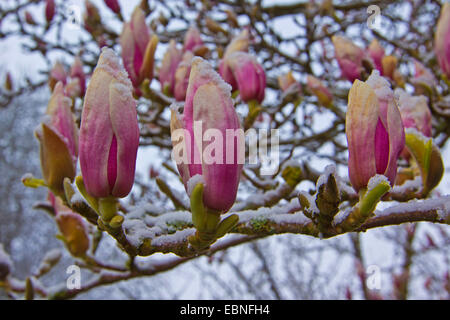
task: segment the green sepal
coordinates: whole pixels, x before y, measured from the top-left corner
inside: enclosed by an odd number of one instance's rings
[[[78,189],[82,195],[91,207],[93,209],[99,214],[100,214],[99,210],[99,206],[98,199],[89,195],[86,190],[82,176],[77,176],[75,179],[75,183]]]
[[[361,195],[360,200],[358,204],[359,210],[361,215],[367,218],[372,214],[376,207],[376,206],[383,196],[391,190],[390,184],[386,181],[382,181],[377,185],[368,190],[369,191],[361,190]]]
[[[47,186],[44,180],[42,179],[35,178],[35,177],[29,174],[23,176],[21,180],[24,186],[32,188],[37,188],[42,186],[47,187]]]
[[[230,231],[238,224],[239,220],[239,216],[235,214],[232,214],[221,221],[217,227],[216,232],[216,238],[220,238],[222,237]]]

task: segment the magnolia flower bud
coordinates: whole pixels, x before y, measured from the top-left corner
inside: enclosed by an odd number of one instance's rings
[[[184,38],[184,51],[190,51],[195,52],[197,48],[201,47],[204,44],[201,38],[200,32],[199,31],[195,26],[191,26],[187,31]]]
[[[194,55],[190,50],[184,53],[182,61],[178,65],[175,73],[174,96],[177,101],[182,101],[185,99],[189,81],[189,77],[191,69],[191,62]]]
[[[266,76],[263,67],[257,62],[255,58],[246,52],[237,51],[231,54],[230,54],[223,60],[223,64],[219,66],[219,72],[224,79],[226,81],[232,86],[233,90],[238,89],[242,100],[248,102],[252,100],[256,100],[260,103],[264,100],[266,83]]]
[[[397,160],[405,144],[405,137],[403,123],[391,89],[387,80],[380,76],[378,71],[374,70],[366,82],[356,80],[350,90],[346,121],[346,132],[348,144],[349,156],[348,164],[350,180],[355,190],[366,188],[370,179],[378,173],[387,177],[391,185],[395,182],[397,171]]]
[[[162,91],[170,94],[174,94],[175,84],[175,74],[178,66],[182,60],[183,56],[181,50],[177,49],[175,40],[172,39],[166,52],[163,58],[161,67],[159,71],[159,79],[161,86]]]
[[[434,42],[434,49],[438,63],[440,67],[444,74],[450,77],[450,46],[448,45],[450,41],[450,3],[445,2],[441,8],[440,16],[437,24]]]
[[[89,0],[85,0],[85,6],[86,10],[84,14],[84,26],[86,30],[90,33],[96,38],[101,35],[102,31],[101,21],[101,17],[98,8]]]
[[[407,128],[414,128],[421,132],[427,137],[431,137],[432,133],[431,114],[430,110],[428,106],[428,100],[424,95],[416,96],[412,96],[402,89],[398,88],[395,91],[395,92],[404,127]]]
[[[380,45],[376,38],[370,44],[368,48],[368,51],[369,55],[373,62],[376,69],[379,70],[382,75],[383,75],[382,64],[382,60],[385,54],[384,48]]]
[[[26,23],[32,25],[36,25],[36,23],[32,15],[29,11],[25,11],[25,19]]]
[[[125,68],[127,71],[134,87],[138,87],[144,79],[152,80],[153,74],[154,52],[155,52],[158,39],[156,35],[151,36],[150,31],[145,22],[145,13],[137,6],[132,15],[130,22],[124,24],[122,33],[120,37],[120,41],[122,49],[122,57]]]
[[[78,149],[78,129],[70,109],[71,101],[64,96],[64,91],[62,83],[58,82],[52,95],[49,102],[46,113],[50,118],[37,129],[35,133],[40,143],[40,152],[41,166],[44,180],[46,184],[52,192],[59,196],[64,194],[64,188],[63,184],[64,178],[68,177],[72,182],[76,173],[76,164]]]
[[[65,85],[67,81],[67,73],[62,63],[58,61],[57,61],[52,68],[49,75],[49,79],[48,81],[50,89],[53,91],[53,90],[55,86],[58,81],[61,81],[63,85]]]
[[[204,184],[203,201],[204,205],[211,210],[224,213],[229,210],[235,201],[243,162],[244,138],[240,123],[231,98],[231,89],[212,68],[206,61],[199,57],[195,57],[192,61],[192,66],[185,103],[183,116],[182,118],[172,109],[171,128],[175,155],[180,143],[184,154],[182,159],[176,159],[178,169],[188,193],[191,194],[194,182],[199,180],[192,177],[199,175]],[[203,142],[203,135],[200,131],[205,131],[205,136],[211,133],[215,141],[207,146]],[[181,136],[175,136],[180,132],[181,128]],[[182,138],[181,142],[177,141]]]
[[[118,0],[104,0],[105,3],[107,7],[109,7],[114,13],[119,14],[121,9]]]
[[[118,58],[112,49],[104,48],[94,71],[86,92],[82,114],[80,133],[79,152],[81,170],[87,192],[91,195],[98,198],[111,196],[118,197],[125,197],[130,191],[134,181],[136,158],[139,141],[139,129],[137,120],[136,103],[132,95],[132,86],[126,72],[120,64]]]
[[[53,0],[46,0],[45,11],[45,15],[47,23],[49,23],[52,21],[55,14],[55,1]]]
[[[74,79],[79,79],[78,83],[80,88],[80,96],[84,96],[86,88],[86,78],[85,74],[83,70],[83,65],[81,59],[77,56],[75,58],[70,71],[70,77]]]
[[[334,46],[336,58],[342,73],[345,78],[352,82],[356,79],[359,79],[363,70],[362,64],[365,57],[365,53],[363,49],[362,49],[356,45],[350,40],[344,37],[338,36],[333,36],[332,41]]]
[[[310,75],[307,75],[307,86],[309,90],[310,91],[316,96],[319,102],[323,105],[329,105],[332,101],[333,97],[331,93],[328,89],[323,83],[322,81],[315,77]]]
[[[68,147],[71,154],[74,160],[74,165],[76,164],[78,153],[78,128],[76,124],[74,116],[71,111],[71,101],[66,98],[64,94],[64,89],[62,83],[58,82],[56,85],[48,104],[46,111],[46,113],[50,118],[50,124],[62,137]]]

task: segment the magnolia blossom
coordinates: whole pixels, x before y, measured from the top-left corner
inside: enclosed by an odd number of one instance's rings
[[[200,177],[204,184],[203,202],[205,206],[211,210],[219,212],[225,212],[229,210],[235,201],[243,161],[239,161],[239,156],[242,156],[244,138],[241,134],[235,135],[236,130],[241,131],[241,126],[231,98],[231,87],[225,83],[206,61],[199,57],[195,57],[192,61],[192,68],[190,73],[189,84],[182,116],[172,109],[171,128],[174,147],[173,155],[178,155],[178,150],[182,150],[182,157],[175,156],[179,172],[188,193],[190,193],[194,177]],[[198,133],[198,128],[211,133],[215,143],[208,145],[203,143],[203,138]],[[232,140],[228,139],[224,142],[223,138],[232,135]]]
[[[397,172],[397,161],[405,144],[405,135],[401,115],[396,103],[393,93],[387,80],[379,75],[378,71],[374,70],[366,82],[356,80],[350,90],[346,121],[346,133],[348,144],[349,156],[348,163],[350,180],[355,190],[366,188],[370,178],[378,174],[384,175],[393,185]]]
[[[190,51],[194,52],[204,45],[203,40],[202,42],[201,36],[199,31],[196,27],[192,26],[191,26],[186,33],[184,39],[184,51]]]
[[[134,180],[137,151],[139,143],[139,131],[135,101],[132,94],[133,89],[126,72],[120,64],[118,59],[113,50],[104,47],[87,89],[84,101],[80,131],[79,151],[81,171],[87,192],[94,197],[101,198],[112,196],[117,197],[125,197],[131,190]]]

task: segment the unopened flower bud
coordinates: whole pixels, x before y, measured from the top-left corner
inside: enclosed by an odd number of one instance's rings
[[[83,70],[83,64],[80,58],[78,57],[79,56],[75,57],[74,61],[71,67],[70,73],[70,77],[73,79],[78,79],[78,84],[80,87],[80,96],[84,96],[86,88],[86,78],[85,74]]]
[[[243,162],[243,137],[240,133],[241,126],[231,98],[231,89],[203,58],[195,57],[192,61],[192,66],[182,120],[178,114],[172,109],[171,129],[175,155],[180,142],[186,156],[182,159],[176,159],[179,171],[189,195],[191,191],[197,175],[204,184],[203,199],[203,205],[211,210],[223,213],[230,209],[235,200]],[[214,132],[214,145],[202,143],[203,135],[198,135],[198,124],[201,130],[206,130],[205,134]],[[182,142],[175,135],[181,131],[176,129],[181,129]]]
[[[344,37],[340,36],[333,36],[332,41],[334,46],[336,58],[337,60],[343,76],[352,82],[356,79],[360,79],[363,69],[362,65],[365,54],[364,50],[357,46],[350,40]]]
[[[312,92],[317,98],[319,102],[323,105],[329,105],[332,101],[333,97],[331,93],[321,80],[313,76],[309,75],[307,77],[307,84],[308,90]]]
[[[381,75],[383,75],[382,62],[382,60],[385,54],[384,48],[380,45],[377,39],[373,39],[368,48],[368,51],[369,55],[373,62],[376,69],[380,71]]]
[[[266,83],[266,76],[263,67],[257,62],[255,58],[246,52],[237,51],[227,56],[223,61],[223,65],[219,66],[219,71],[222,77],[232,86],[233,90],[238,90],[243,101],[248,102],[252,100],[256,100],[260,103],[264,100]]]
[[[87,231],[87,227],[86,223],[80,215],[71,211],[64,211],[59,213],[56,217],[56,221],[59,229],[63,237],[65,243],[67,247],[71,254],[78,257],[84,255],[89,248],[89,237]]]
[[[58,61],[54,64],[54,65],[50,71],[48,83],[51,90],[52,92],[58,80],[59,82],[60,80],[64,86],[67,82],[67,73],[62,63]]]
[[[171,40],[168,48],[163,58],[161,67],[159,71],[159,79],[161,86],[162,91],[172,95],[174,94],[175,84],[175,74],[178,66],[182,60],[183,55],[181,51],[176,46],[175,40]]]
[[[119,0],[104,0],[105,3],[107,7],[109,7],[114,13],[119,14],[121,10],[120,5],[118,1]]]
[[[397,161],[405,144],[405,135],[402,120],[392,91],[387,80],[380,76],[378,71],[374,70],[366,82],[356,80],[350,90],[346,121],[346,132],[348,144],[349,156],[348,164],[350,180],[355,190],[366,188],[369,180],[377,174],[386,176],[392,186],[395,181],[397,170]]]
[[[136,159],[139,142],[139,130],[137,118],[136,103],[132,95],[132,86],[126,72],[120,64],[118,58],[112,49],[104,48],[94,71],[86,92],[82,114],[80,133],[79,152],[81,170],[87,192],[92,196],[100,198],[112,196],[117,197],[125,197],[131,190],[134,180]]]
[[[189,77],[191,69],[191,61],[194,56],[191,51],[186,51],[183,56],[182,61],[178,65],[176,69],[175,75],[174,92],[174,96],[177,101],[182,101],[185,99],[189,81]]]
[[[53,0],[46,0],[45,10],[45,14],[46,20],[48,24],[52,21],[56,11],[55,5],[55,1]]]

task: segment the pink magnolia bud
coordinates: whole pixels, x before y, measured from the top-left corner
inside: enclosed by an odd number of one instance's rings
[[[191,68],[191,62],[194,55],[191,51],[186,51],[183,56],[182,61],[178,65],[175,74],[174,96],[177,101],[181,101],[185,100],[187,88],[188,88],[189,79]]]
[[[382,60],[385,54],[384,48],[382,47],[376,39],[374,39],[370,44],[368,48],[368,51],[369,55],[373,62],[376,69],[380,71],[381,75],[383,75],[382,66]]]
[[[232,86],[233,90],[238,89],[242,100],[248,102],[252,100],[256,100],[260,103],[264,100],[266,83],[266,76],[264,70],[261,65],[257,62],[255,58],[246,52],[236,51],[223,60],[223,65],[219,67],[219,71],[222,77]]]
[[[70,109],[71,103],[70,99],[64,96],[64,92],[62,83],[58,82],[50,99],[46,112],[49,118],[46,122],[42,123],[35,132],[36,136],[40,143],[40,153],[41,167],[44,180],[51,191],[59,196],[64,194],[63,182],[66,177],[73,181],[76,173],[76,165],[78,145],[78,129]]]
[[[73,113],[71,111],[71,106],[72,102],[64,95],[64,88],[62,83],[58,82],[55,87],[47,107],[46,113],[50,118],[50,124],[61,136],[68,147],[74,160],[74,165],[76,165],[78,154],[78,130]]]
[[[431,137],[432,131],[431,117],[431,113],[428,104],[428,100],[424,95],[416,96],[412,96],[402,89],[398,88],[395,91],[395,95],[397,96],[398,104],[401,115],[403,122],[404,128],[414,128],[421,132],[427,137]]]
[[[49,23],[52,21],[56,11],[55,6],[55,1],[53,0],[46,0],[45,11],[45,15],[47,23]]]
[[[58,61],[54,64],[54,65],[52,69],[50,71],[49,77],[49,81],[48,81],[50,89],[53,90],[57,82],[61,81],[61,82],[65,85],[67,81],[67,73],[62,63]]]
[[[332,41],[334,46],[336,58],[342,73],[345,78],[352,82],[356,79],[359,79],[363,70],[362,63],[365,56],[364,50],[357,46],[350,40],[344,37],[338,36],[333,36]]]
[[[312,92],[317,98],[320,103],[324,105],[329,105],[332,101],[333,97],[331,93],[328,89],[323,83],[322,81],[315,77],[310,75],[307,75],[307,86],[308,90]]]
[[[450,45],[449,47],[450,39],[450,3],[445,2],[442,7],[436,30],[434,42],[434,49],[438,63],[440,67],[444,74],[450,77]]]
[[[187,31],[184,38],[184,51],[190,51],[195,52],[195,50],[199,47],[203,46],[203,42],[199,31],[195,26],[191,26]]]
[[[156,36],[151,37],[150,31],[145,22],[145,13],[138,7],[135,8],[129,23],[125,23],[123,29],[120,39],[122,50],[122,56],[124,65],[135,88],[137,88],[145,78],[151,79],[153,75],[153,59],[154,53],[158,39]]]
[[[86,88],[86,78],[85,74],[83,70],[83,65],[81,59],[77,56],[75,58],[70,71],[70,76],[71,78],[75,78],[79,80],[80,92],[80,96],[84,96]]]
[[[225,83],[206,61],[199,57],[195,57],[192,61],[192,66],[184,109],[183,117],[172,111],[171,125],[172,139],[174,143],[174,151],[177,146],[177,139],[173,136],[182,128],[182,143],[187,155],[182,161],[177,161],[178,169],[188,192],[191,192],[192,183],[191,178],[200,174],[204,183],[203,201],[205,206],[212,210],[220,212],[225,212],[229,210],[235,201],[243,162],[244,138],[240,123],[231,98],[231,87]],[[212,144],[203,143],[203,135],[199,130],[205,132],[205,136],[209,133],[213,134],[214,140]]]
[[[356,80],[350,90],[346,120],[346,132],[348,144],[349,156],[348,164],[350,181],[356,191],[366,187],[370,178],[378,174],[384,175],[393,185],[397,172],[397,161],[405,144],[405,138],[404,129],[400,113],[396,104],[393,93],[387,80],[379,75],[378,71],[374,70],[366,82]]]
[[[81,170],[87,192],[94,197],[101,198],[110,196],[119,197],[125,197],[130,191],[134,181],[136,158],[139,141],[139,131],[136,108],[136,103],[132,95],[133,88],[125,70],[121,66],[115,52],[108,48],[104,48],[88,85],[84,101],[80,132],[79,153]]]
[[[119,14],[121,9],[118,0],[104,0],[105,3],[114,13]]]
[[[175,40],[172,39],[166,52],[163,58],[161,67],[159,71],[159,79],[161,86],[162,91],[170,94],[174,94],[175,84],[175,74],[178,66],[181,61],[183,56],[181,50],[177,49]]]

